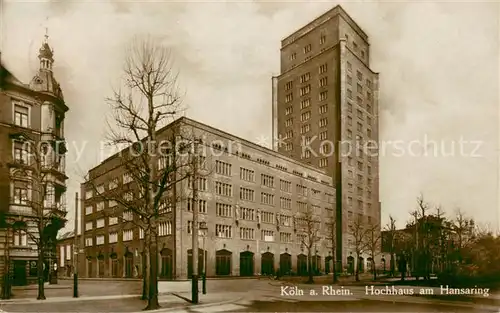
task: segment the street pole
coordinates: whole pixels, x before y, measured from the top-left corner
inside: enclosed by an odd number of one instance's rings
[[[198,292],[199,294],[198,285],[198,241],[199,237],[198,230],[198,215],[197,186],[198,188],[197,166],[198,158],[196,157],[198,152],[197,149],[198,146],[195,138],[195,144],[194,156],[192,160],[192,171],[191,175],[193,192],[192,203],[193,216],[192,229],[192,304],[198,304]]]
[[[77,232],[78,226],[78,192],[76,192],[75,195],[75,222],[74,229],[75,227],[74,234],[73,256],[73,267],[74,271],[73,280],[73,296],[74,298],[78,298],[78,269],[77,271],[78,263],[78,253],[79,249]]]
[[[206,234],[204,234],[203,239],[203,266],[202,285],[202,293],[205,294],[206,294],[206,268],[207,264],[206,259],[206,246],[205,248],[206,240]],[[207,231],[206,229],[205,231]]]

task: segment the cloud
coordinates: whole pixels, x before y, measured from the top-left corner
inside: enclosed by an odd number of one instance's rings
[[[188,107],[188,116],[253,141],[261,135],[271,136],[271,76],[279,73],[279,52],[281,39],[337,4],[329,2],[188,2],[115,2],[76,2],[32,3],[10,2],[4,5],[2,56],[19,78],[29,82],[37,66],[36,53],[48,23],[51,45],[55,48],[56,75],[62,86],[69,108],[66,124],[66,134],[69,141],[88,142],[83,158],[74,164],[68,164],[69,181],[68,200],[79,187],[79,175],[98,163],[99,143],[104,137],[104,121],[108,110],[104,100],[119,77],[123,58],[123,49],[134,34],[150,34],[159,37],[174,50],[182,87],[187,93],[184,102]],[[441,204],[450,212],[458,205],[482,222],[498,220],[497,184],[498,156],[498,3],[363,2],[344,2],[343,7],[369,35],[371,44],[371,68],[380,74],[380,140],[416,140],[426,135],[435,140],[457,140],[461,137],[483,141],[482,158],[456,157],[385,157],[381,159],[380,185],[383,216],[394,215],[403,224],[421,191],[430,201]]]

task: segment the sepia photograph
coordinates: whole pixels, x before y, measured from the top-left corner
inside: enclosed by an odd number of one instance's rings
[[[0,0],[0,313],[27,312],[178,312],[500,312],[500,1],[469,1],[197,0]]]

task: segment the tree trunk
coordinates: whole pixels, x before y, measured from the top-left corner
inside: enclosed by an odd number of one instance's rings
[[[371,262],[372,263],[373,277],[374,282],[377,278],[377,271],[375,267],[375,262],[373,256]]]
[[[37,267],[38,289],[38,293],[37,300],[45,300],[46,298],[44,292],[44,251],[42,242],[40,242],[40,247],[38,253]]]
[[[148,266],[148,251],[147,246],[146,244],[142,255],[142,271],[143,281],[142,294],[141,299],[143,300],[147,300],[149,295],[148,286],[149,278],[148,280],[149,275]]]
[[[150,238],[149,259],[150,257],[149,280],[149,290],[148,303],[145,310],[155,310],[160,308],[158,297],[158,254],[157,241],[157,237],[154,233]],[[155,224],[152,225],[155,226]]]
[[[395,275],[395,256],[393,251],[391,251],[390,257],[391,255],[390,268],[390,273],[391,277],[394,277]]]
[[[359,276],[359,253],[356,253],[355,270],[355,281],[358,282],[360,281]]]
[[[336,268],[336,263],[335,248],[332,248],[332,264],[333,278],[333,282],[334,284],[337,283],[338,279],[337,281]]]
[[[309,248],[308,257],[308,279],[307,283],[313,283],[313,275],[312,262],[312,258],[310,249]]]

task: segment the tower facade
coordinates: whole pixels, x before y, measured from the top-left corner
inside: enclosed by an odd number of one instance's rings
[[[49,47],[47,35],[39,51],[40,67],[29,84],[19,81],[4,65],[0,64],[0,210],[1,217],[0,238],[0,275],[2,275],[2,285],[23,285],[37,282],[38,268],[37,261],[40,247],[37,243],[40,235],[46,238],[43,250],[45,257],[44,271],[47,279],[54,268],[56,239],[57,231],[64,226],[66,211],[65,193],[66,189],[64,123],[65,115],[68,110],[59,85],[53,75],[52,66],[54,62],[53,50]],[[39,225],[43,225],[43,234],[39,233]]]
[[[349,234],[349,226],[356,218],[362,218],[373,224],[380,223],[379,185],[378,132],[378,74],[370,69],[369,59],[370,55],[368,36],[339,5],[332,9],[284,39],[281,43],[281,74],[273,79],[273,133],[279,140],[275,141],[274,148],[284,155],[325,170],[334,178],[337,195],[336,211],[337,231],[337,261],[341,260],[344,265],[353,262],[354,252],[353,241]],[[340,150],[336,144],[340,142]]]

